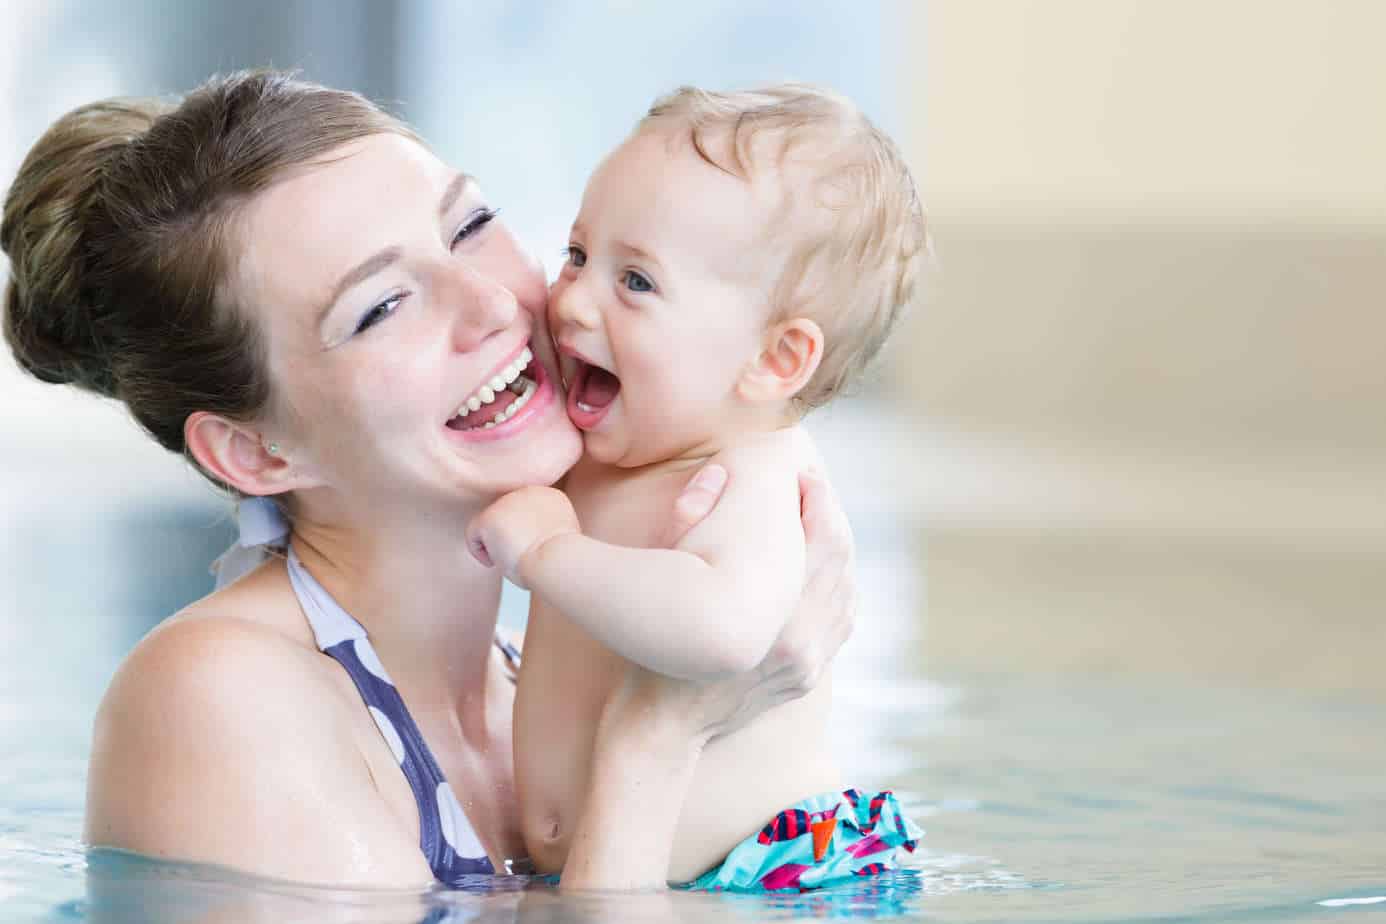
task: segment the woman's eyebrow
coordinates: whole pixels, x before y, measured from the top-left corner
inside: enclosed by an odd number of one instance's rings
[[[340,297],[349,289],[386,268],[401,258],[402,252],[398,246],[389,246],[367,258],[345,273],[334,286],[330,295],[318,310],[317,323],[319,327]]]
[[[440,219],[446,216],[468,185],[474,183],[474,177],[462,171],[454,177],[446,189],[440,201],[438,212]]]

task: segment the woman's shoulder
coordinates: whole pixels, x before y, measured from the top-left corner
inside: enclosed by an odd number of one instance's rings
[[[287,604],[267,587],[257,587],[258,572],[188,607],[150,632],[129,654],[112,679],[96,717],[90,762],[86,839],[92,843],[263,872],[288,869],[291,878],[318,879],[335,852],[311,835],[312,852],[290,850],[288,831],[303,836],[355,825],[388,844],[392,825],[384,815],[352,732],[357,715],[346,707],[340,683],[311,642],[293,630],[291,622],[263,609]],[[265,847],[264,832],[282,830],[285,857]]]
[[[237,688],[250,676],[262,681],[296,683],[297,671],[272,670],[301,663],[316,653],[310,633],[299,615],[297,627],[291,617],[296,606],[290,593],[277,593],[271,565],[188,606],[153,628],[126,657],[112,684],[112,692],[138,696],[146,690],[164,695],[178,692],[183,685],[193,688],[183,692],[210,695],[226,684]]]
[[[132,739],[157,738],[188,741],[196,747],[216,747],[218,741],[255,725],[260,739],[281,729],[282,719],[268,723],[258,707],[268,699],[307,705],[327,693],[326,679],[314,663],[316,651],[263,610],[266,604],[273,606],[274,595],[252,585],[238,583],[194,603],[156,626],[127,654],[109,684],[96,717],[94,750],[111,743],[122,747]]]

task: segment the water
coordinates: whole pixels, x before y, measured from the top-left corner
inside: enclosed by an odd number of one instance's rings
[[[67,477],[63,505],[43,488],[56,466],[11,474],[0,508],[8,528],[0,531],[0,922],[249,922],[717,921],[839,918],[981,922],[1218,922],[1385,921],[1386,877],[1386,703],[1124,680],[1088,681],[961,676],[944,679],[924,673],[915,535],[889,490],[888,460],[914,458],[904,451],[872,452],[888,428],[858,411],[822,421],[830,428],[864,420],[868,437],[833,431],[819,434],[857,533],[861,623],[835,670],[834,744],[852,784],[892,788],[928,833],[904,871],[809,895],[561,895],[540,881],[478,879],[468,890],[362,893],[256,880],[222,870],[156,862],[111,851],[85,852],[79,840],[91,713],[118,659],[148,627],[148,614],[166,613],[203,590],[206,563],[229,538],[223,510],[194,479],[154,461],[120,481]],[[513,622],[524,600],[508,594],[502,618]]]
[[[853,779],[892,784],[928,834],[906,869],[881,879],[803,896],[626,895],[562,896],[543,883],[480,879],[468,890],[392,893],[316,889],[257,880],[220,870],[158,863],[112,851],[83,852],[79,836],[88,709],[73,703],[41,714],[9,710],[0,729],[5,762],[0,777],[0,918],[7,921],[362,921],[417,922],[519,920],[792,920],[829,917],[964,921],[1195,921],[1386,920],[1386,877],[1385,709],[1380,705],[1183,687],[1157,689],[1116,683],[1065,685],[973,679],[940,686],[905,666],[884,674],[881,660],[863,656],[844,668],[842,706],[835,720],[850,748]]]

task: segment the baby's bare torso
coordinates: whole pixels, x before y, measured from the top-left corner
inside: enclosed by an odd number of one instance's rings
[[[528,846],[543,871],[560,871],[586,790],[595,733],[605,701],[630,665],[536,598],[531,607],[515,716],[515,768]],[[777,813],[809,795],[841,787],[841,778],[827,747],[826,723],[831,696],[831,680],[825,676],[813,693],[772,710],[739,731],[711,742],[703,751],[681,814],[671,856],[670,881],[688,881],[720,862],[734,845],[757,831]],[[695,467],[678,463],[631,472],[583,460],[569,475],[565,485],[586,536],[629,547],[662,546],[667,515]],[[795,458],[797,467],[787,467],[783,477],[794,480],[797,470],[819,462],[810,441],[796,428],[774,437],[794,441],[786,458]],[[668,626],[670,646],[698,631],[697,626]],[[766,618],[783,622],[790,614],[766,614]]]

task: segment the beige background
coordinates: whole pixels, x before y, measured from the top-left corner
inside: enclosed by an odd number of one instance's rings
[[[893,381],[919,432],[947,452],[921,453],[906,485],[925,511],[926,658],[933,669],[1192,673],[1213,680],[1386,692],[1386,180],[1386,4],[1365,0],[1263,3],[1240,0],[932,0],[900,9],[920,53],[903,53],[912,114],[908,138],[933,222],[939,261],[930,299],[894,345]]]

